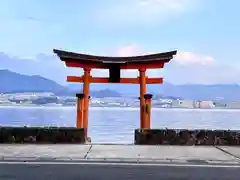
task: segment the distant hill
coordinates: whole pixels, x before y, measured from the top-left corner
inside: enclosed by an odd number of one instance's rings
[[[160,97],[175,99],[182,99],[205,100],[218,100],[220,99],[230,101],[240,101],[240,86],[236,84],[216,84],[210,85],[192,84],[178,85],[174,85],[170,83],[165,82],[162,84],[150,85],[149,84],[147,88],[148,92],[153,94],[159,98]],[[109,89],[118,92],[122,94],[122,96],[127,96],[131,95],[133,97],[138,97],[139,95],[139,85],[134,85],[136,84],[131,85],[119,84],[92,84],[90,88],[96,90]],[[69,84],[69,87],[73,89],[80,88],[82,87],[77,84]]]
[[[105,89],[103,90],[95,91],[91,91],[91,96],[99,98],[110,97],[119,97],[123,96],[119,93],[115,91],[109,89]]]
[[[72,88],[63,86],[53,81],[43,77],[35,75],[32,76],[24,75],[14,72],[7,70],[0,70],[0,93],[7,93],[28,92],[52,92],[56,94],[57,95],[70,95],[74,96],[75,94],[80,92],[81,88]],[[121,94],[115,91],[109,89],[105,89],[103,90],[95,91],[91,91],[91,96],[96,97],[119,97],[122,95]]]
[[[202,100],[214,100],[221,99],[231,101],[240,100],[240,86],[236,84],[223,84],[205,85],[195,84],[177,85],[173,85],[168,83],[164,83],[163,85],[158,88],[153,88],[152,91],[159,94],[163,94],[165,96],[171,96],[180,97],[185,99]]]
[[[240,100],[240,86],[236,84],[226,84],[204,85],[191,84],[183,85],[174,85],[169,83],[165,83],[160,85],[148,85],[148,92],[161,97],[178,98],[198,100],[212,100],[221,99],[231,101]],[[24,75],[7,70],[0,70],[0,93],[29,92],[52,92],[58,95],[73,95],[76,93],[81,91],[83,85],[77,84],[70,84],[66,87],[59,84],[53,81],[43,77],[34,75],[32,76]],[[110,84],[91,84],[91,96],[96,97],[114,97],[127,96],[130,94],[134,96],[139,96],[139,85]]]
[[[114,90],[112,90],[106,87],[105,89],[101,89],[97,90],[91,85],[90,92],[91,90],[91,96],[94,97],[100,98],[107,97],[121,97],[122,95],[122,94]],[[68,84],[67,87],[72,91],[77,93],[78,92],[82,91],[82,87],[83,88],[81,84]]]
[[[0,70],[0,92],[3,93],[25,92],[52,92],[58,94],[64,94],[69,93],[69,89],[53,81],[43,77],[35,75],[32,76],[24,75],[7,70]]]

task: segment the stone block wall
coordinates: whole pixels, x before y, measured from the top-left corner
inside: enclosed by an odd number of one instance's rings
[[[198,130],[176,129],[136,129],[135,132],[135,144],[140,145],[215,145],[222,146],[220,145],[228,146],[232,145],[235,146],[239,146],[240,144],[240,131],[220,130]]]
[[[85,143],[84,129],[71,128],[63,127],[57,128],[59,127],[41,127],[43,128],[37,127],[0,127],[0,143],[15,143],[20,144],[24,143],[43,144],[53,144],[57,143],[59,144],[64,143],[77,144],[81,144]]]

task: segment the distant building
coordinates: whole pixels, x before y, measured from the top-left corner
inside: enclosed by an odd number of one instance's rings
[[[8,99],[0,98],[0,104],[11,104],[11,103]]]
[[[39,98],[52,97],[56,96],[53,93],[49,92],[23,92],[21,93],[7,94],[10,100],[24,101],[29,100],[35,100]]]
[[[230,102],[226,103],[226,108],[231,109],[240,109],[240,102]]]
[[[55,103],[58,104],[59,102],[58,98],[59,100],[59,98],[55,96],[51,96],[47,97],[39,97],[38,99],[32,100],[32,103],[35,104],[40,104],[38,105],[45,104]]]
[[[194,105],[193,103],[194,108],[200,108],[200,101],[194,101]]]
[[[205,109],[214,108],[215,106],[213,101],[200,101],[199,103],[199,107]]]
[[[226,108],[227,106],[226,102],[222,101],[214,101],[213,103],[216,109],[217,108]]]
[[[195,106],[194,101],[192,100],[172,100],[172,103],[171,104],[173,108],[194,108]]]

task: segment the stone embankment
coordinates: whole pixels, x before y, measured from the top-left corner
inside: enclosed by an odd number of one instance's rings
[[[54,144],[61,143],[80,144],[84,144],[85,140],[84,129],[70,128],[60,127],[62,128],[54,127],[41,127],[43,128],[37,127],[1,127],[0,130],[0,143],[16,143],[20,144],[29,143],[39,144],[37,143],[49,144],[47,143]]]
[[[220,130],[192,130],[182,129],[178,130],[174,129],[136,129],[135,132],[135,139],[134,144],[139,145],[201,145],[234,146],[240,146],[240,131]],[[37,144],[66,144],[64,143],[73,144],[84,144],[87,142],[91,142],[90,138],[85,138],[84,129],[71,128],[61,127],[60,128],[56,127],[0,127],[0,143],[11,143],[24,144],[28,143]]]
[[[219,145],[217,146],[222,145],[227,146],[231,145],[235,146],[240,145],[240,131],[220,130],[191,130],[183,129],[179,130],[173,129],[161,129],[141,130],[137,129],[136,131],[135,129],[135,144],[142,145]]]

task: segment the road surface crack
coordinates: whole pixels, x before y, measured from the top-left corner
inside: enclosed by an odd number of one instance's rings
[[[215,146],[215,148],[225,153],[226,154],[227,154],[237,159],[238,160],[240,160],[240,157],[236,155],[235,155],[232,153],[228,152],[228,151],[221,148],[222,147]]]
[[[84,159],[87,159],[88,154],[91,152],[93,146],[92,144],[84,157]]]

